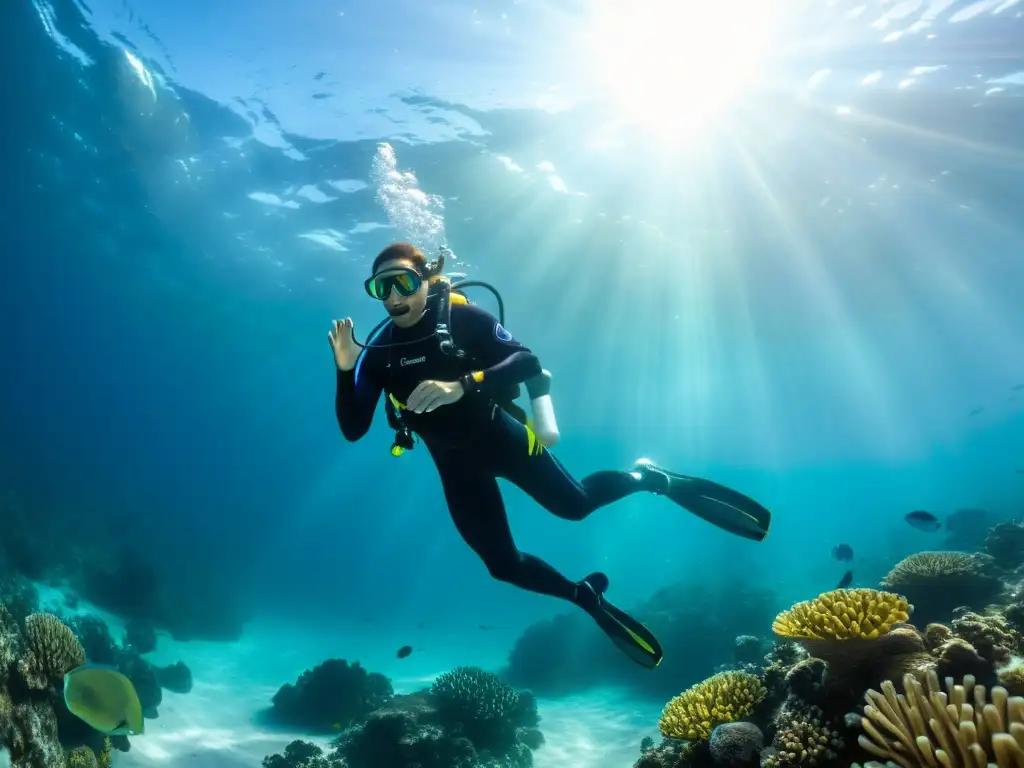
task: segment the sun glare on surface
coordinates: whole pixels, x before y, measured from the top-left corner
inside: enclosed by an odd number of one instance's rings
[[[674,3],[669,0],[596,0],[590,24],[583,34],[588,48],[590,75],[598,86],[606,90],[626,121],[634,123],[668,140],[682,141],[699,132],[728,104],[740,96],[742,90],[756,80],[773,34],[787,4],[781,0],[708,0],[698,3]]]

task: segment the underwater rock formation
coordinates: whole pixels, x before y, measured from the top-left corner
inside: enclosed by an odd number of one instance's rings
[[[89,601],[129,621],[138,623],[131,630],[130,644],[140,643],[143,648],[155,643],[155,636],[146,639],[141,625],[164,629],[176,640],[185,641],[196,639],[216,641],[233,641],[241,637],[244,618],[237,603],[211,578],[203,580],[191,572],[189,577],[200,580],[196,583],[173,583],[166,574],[159,576],[153,566],[140,554],[126,549],[113,561],[91,560],[83,564],[73,580],[76,590]],[[149,651],[137,650],[141,654]]]
[[[603,685],[624,685],[636,692],[664,698],[674,695],[681,687],[696,682],[713,673],[718,665],[734,663],[734,654],[730,652],[738,635],[764,633],[778,607],[773,593],[740,581],[710,588],[705,584],[680,583],[662,589],[628,611],[656,635],[664,648],[665,658],[654,676],[624,656],[581,610],[530,626],[516,641],[503,676],[511,685],[532,690],[539,695],[564,695]]]
[[[142,655],[156,650],[157,644],[157,631],[151,622],[132,619],[126,623],[121,646],[127,651]]]
[[[184,694],[191,692],[193,683],[191,669],[181,661],[174,664],[162,667],[155,667],[156,678],[160,686],[175,693]]]
[[[284,753],[266,757],[263,762],[264,768],[434,768],[529,768],[532,764],[532,751],[543,744],[535,702],[530,694],[512,689],[494,675],[477,668],[461,667],[439,676],[431,688],[412,695],[392,697],[382,706],[360,718],[358,722],[341,733],[329,754],[314,745],[299,741],[290,743]]]
[[[915,622],[921,627],[929,623],[948,621],[957,607],[966,606],[981,610],[1004,590],[997,573],[994,560],[990,555],[955,552],[921,552],[905,558],[897,564],[881,582],[882,588],[903,594],[914,607]]]
[[[331,733],[359,721],[388,702],[394,694],[390,681],[382,674],[369,672],[357,662],[350,664],[342,659],[329,659],[300,675],[296,683],[283,685],[273,697],[272,706],[265,714],[271,723],[299,728],[309,733]]]
[[[100,664],[116,665],[120,651],[112,636],[106,623],[98,617],[88,614],[83,614],[72,619],[69,623],[82,645],[88,661]]]
[[[1018,521],[1006,521],[998,524],[989,529],[985,537],[984,545],[986,553],[991,556],[998,567],[1005,571],[1013,571],[1024,563],[1024,522]]]
[[[943,522],[946,534],[943,545],[946,550],[973,552],[982,548],[988,531],[993,524],[995,516],[986,510],[977,508],[961,508],[947,515]]]
[[[117,667],[131,682],[135,688],[141,704],[144,717],[148,719],[154,719],[158,717],[158,709],[163,697],[162,690],[157,677],[156,668],[142,657],[129,653],[125,653],[120,656]]]

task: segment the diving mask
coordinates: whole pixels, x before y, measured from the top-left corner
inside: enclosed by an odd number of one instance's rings
[[[413,270],[401,268],[387,270],[371,277],[364,284],[366,291],[372,298],[382,301],[386,299],[392,289],[396,290],[400,296],[406,297],[411,296],[419,290],[423,282],[423,277]]]

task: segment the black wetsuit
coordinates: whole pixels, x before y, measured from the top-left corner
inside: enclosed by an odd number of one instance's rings
[[[426,380],[452,382],[473,371],[484,371],[482,382],[458,401],[420,415],[401,409],[402,419],[423,441],[437,466],[452,519],[462,537],[482,559],[493,577],[531,591],[577,601],[577,585],[540,559],[516,549],[496,478],[510,480],[553,514],[568,520],[582,520],[599,508],[632,493],[651,489],[637,475],[622,471],[599,471],[577,482],[527,428],[499,406],[519,385],[542,371],[538,359],[503,328],[492,315],[470,304],[451,305],[451,334],[456,346],[466,353],[462,360],[443,353],[436,336],[436,301],[432,300],[423,318],[413,328],[401,329],[389,323],[371,338],[354,371],[337,373],[336,416],[345,439],[355,442],[367,433],[382,392],[392,395],[402,406],[417,385]]]

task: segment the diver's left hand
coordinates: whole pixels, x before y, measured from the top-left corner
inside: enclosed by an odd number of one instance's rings
[[[459,381],[445,382],[433,380],[427,380],[420,383],[409,396],[406,405],[407,409],[416,413],[431,412],[440,406],[455,403],[464,395],[464,387]]]

